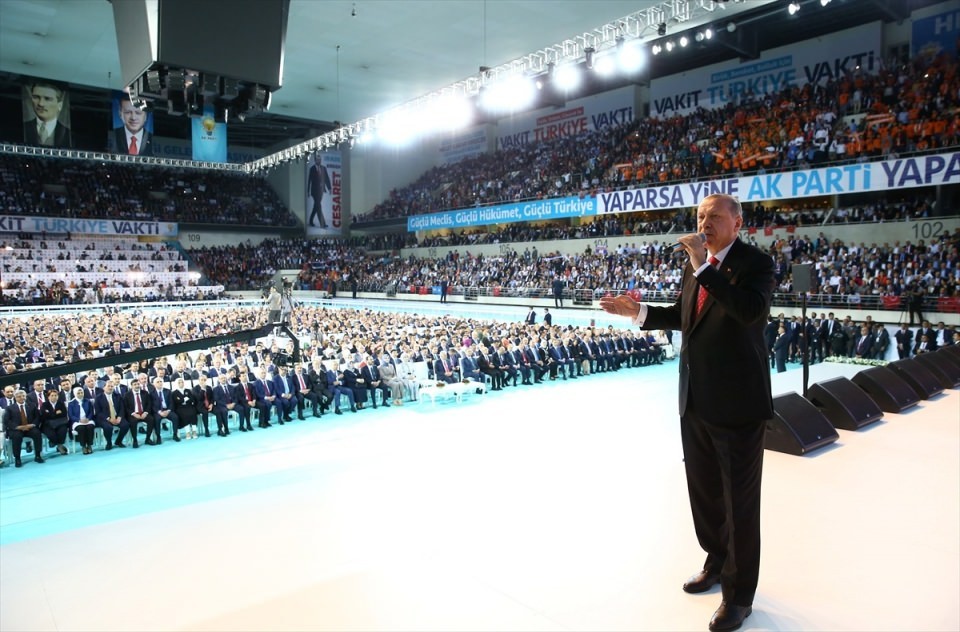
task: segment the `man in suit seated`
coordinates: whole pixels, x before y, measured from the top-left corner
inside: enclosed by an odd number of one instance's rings
[[[235,397],[236,405],[235,409],[240,416],[240,432],[252,432],[253,428],[250,422],[251,418],[251,411],[255,409],[260,410],[260,415],[265,413],[258,408],[254,384],[250,380],[250,376],[245,363],[240,363],[236,379],[237,383],[233,385]]]
[[[130,388],[123,397],[124,406],[127,422],[132,432],[133,438],[133,448],[139,448],[137,425],[145,422],[147,435],[146,445],[156,445],[151,437],[155,432],[155,419],[152,411],[153,399],[150,394],[142,391],[139,380],[134,380]]]
[[[517,378],[519,371],[517,366],[512,356],[507,351],[506,347],[501,345],[497,353],[497,363],[504,375],[503,384],[506,385],[508,381],[512,381],[512,386],[517,386]]]
[[[476,381],[482,381],[482,375],[473,356],[473,352],[469,350],[461,354],[460,372],[463,379],[470,379]]]
[[[261,414],[260,421],[263,428],[264,423],[269,424],[270,416],[270,411],[275,409],[277,413],[277,417],[281,425],[284,423],[283,418],[282,405],[279,401],[272,380],[268,379],[265,368],[261,365],[257,371],[257,379],[255,383],[255,390],[258,402],[258,406],[261,410]]]
[[[476,361],[479,371],[491,377],[493,391],[498,391],[502,389],[503,373],[498,366],[494,365],[491,359],[492,355],[480,346],[477,351]]]
[[[437,349],[435,356],[436,358],[433,363],[434,376],[437,381],[442,381],[448,383],[453,383],[457,381],[454,372],[454,368],[451,364],[447,353],[442,349]]]
[[[213,388],[214,402],[213,412],[217,421],[218,429],[217,435],[223,437],[230,435],[228,425],[228,416],[231,411],[235,411],[238,403],[235,394],[234,387],[229,384],[228,377],[225,373],[218,375],[216,388]]]
[[[297,402],[296,393],[293,383],[290,377],[288,368],[284,363],[278,367],[278,371],[273,380],[273,384],[279,406],[278,410],[282,413],[281,423],[292,421],[291,413],[296,407]]]
[[[341,379],[342,374],[339,370],[339,361],[332,359],[333,368],[326,371],[327,381],[328,386],[331,391],[335,410],[335,414],[342,414],[340,407],[340,400],[341,396],[347,397],[352,412],[357,413],[356,402],[352,389],[345,385]]]
[[[16,468],[22,467],[21,454],[23,437],[31,439],[36,462],[43,464],[44,460],[41,454],[41,439],[39,409],[34,406],[28,406],[26,402],[26,392],[20,388],[14,392],[14,403],[7,407],[4,419],[4,427],[7,437],[11,439]]]
[[[179,418],[172,408],[173,403],[172,392],[165,385],[163,376],[159,374],[152,380],[153,388],[151,392],[155,422],[154,429],[157,445],[162,443],[160,431],[166,422],[172,425],[174,441],[180,442],[179,431]],[[147,437],[148,441],[150,437],[148,433]],[[162,367],[158,371],[163,371]]]
[[[386,407],[391,406],[388,400],[390,389],[383,381],[379,371],[375,364],[372,356],[367,355],[364,362],[361,366],[360,373],[369,392],[369,396],[373,404],[373,408],[377,408],[376,395],[380,391],[382,405]]]
[[[123,439],[129,430],[129,425],[126,419],[125,410],[122,398],[116,393],[112,382],[107,382],[104,386],[102,391],[96,397],[94,409],[95,413],[95,424],[102,430],[106,443],[106,450],[110,450],[114,447],[124,448]],[[119,431],[116,440],[112,439],[114,430]]]
[[[304,420],[304,409],[307,403],[309,403],[314,417],[320,417],[319,406],[320,396],[315,392],[313,382],[305,363],[300,363],[292,377],[295,391],[298,419]]]

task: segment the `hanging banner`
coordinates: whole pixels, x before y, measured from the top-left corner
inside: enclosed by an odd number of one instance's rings
[[[208,106],[204,108],[203,116],[199,117],[192,117],[192,157],[195,161],[218,162],[227,162],[227,125],[215,121],[213,108]]]
[[[0,215],[0,233],[41,233],[82,235],[178,237],[178,223],[168,222],[67,218],[7,215]]]
[[[65,86],[60,83],[39,79],[25,81],[22,86],[23,142],[27,145],[62,148],[72,148],[72,136],[70,122],[69,94]]]
[[[342,196],[342,158],[339,151],[316,151],[307,164],[304,222],[308,236],[330,236],[343,234]]]
[[[153,113],[148,110],[142,110],[134,106],[130,99],[129,95],[123,92],[115,92],[112,101],[112,128],[108,135],[108,152],[144,156],[156,156],[153,138]]]

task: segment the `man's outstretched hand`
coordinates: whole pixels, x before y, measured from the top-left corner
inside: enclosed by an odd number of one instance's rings
[[[601,309],[608,313],[627,317],[632,319],[636,317],[640,310],[639,304],[629,296],[625,294],[615,296],[605,296],[601,298],[599,302]]]

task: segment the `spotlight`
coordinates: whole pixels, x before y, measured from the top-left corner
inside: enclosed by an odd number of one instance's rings
[[[679,42],[679,43],[681,47],[685,47],[689,44],[689,40],[685,35],[680,37]]]
[[[820,0],[820,2],[821,6],[825,7],[826,6],[832,1],[830,0]]]
[[[712,28],[707,28],[703,33],[705,39],[708,40],[712,39],[713,35],[713,31]]]
[[[572,64],[564,64],[557,68],[553,78],[556,86],[561,90],[568,92],[577,88],[580,84],[581,78],[580,72],[576,66]],[[588,67],[592,67],[592,58],[591,63]]]
[[[726,29],[728,33],[732,33],[736,31],[737,27],[736,23],[731,21],[727,24]]]
[[[674,45],[673,41],[667,41],[665,45],[665,49],[668,53],[672,51],[674,47]]]
[[[657,28],[657,32],[658,36],[662,36],[666,35],[667,30],[667,26],[665,22],[661,22],[658,26]]]
[[[791,2],[788,6],[788,12],[791,16],[796,14],[800,10],[800,6],[799,2]]]
[[[657,44],[654,44],[651,49],[652,54],[654,55],[658,55],[661,53],[662,49],[661,45]]]

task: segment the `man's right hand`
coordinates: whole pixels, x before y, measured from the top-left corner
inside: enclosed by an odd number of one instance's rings
[[[601,308],[608,313],[630,318],[634,318],[639,314],[640,306],[634,299],[624,293],[614,297],[603,296],[599,302]]]

